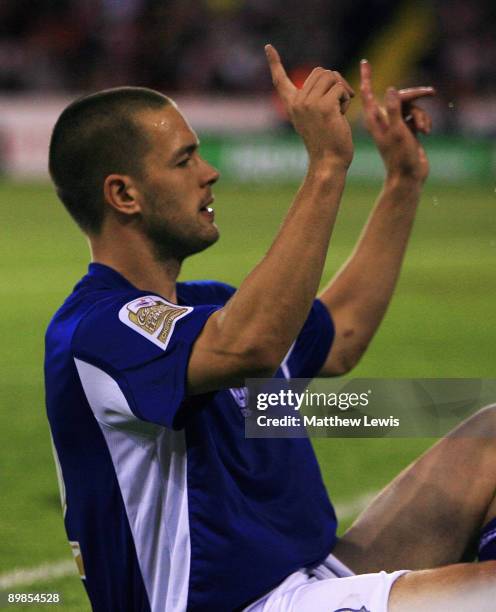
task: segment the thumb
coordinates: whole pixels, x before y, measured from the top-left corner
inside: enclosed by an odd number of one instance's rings
[[[390,125],[395,125],[402,121],[401,104],[401,100],[398,91],[393,87],[389,87],[386,92],[385,99],[385,105]]]

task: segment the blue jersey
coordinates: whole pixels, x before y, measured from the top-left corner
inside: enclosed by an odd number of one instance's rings
[[[189,354],[208,317],[227,302],[235,289],[218,282],[194,282],[177,284],[178,305],[158,295],[137,289],[113,269],[100,264],[91,264],[88,272],[55,315],[47,331],[45,372],[47,406],[62,494],[66,530],[94,611],[232,611],[258,598],[300,567],[313,565],[327,557],[335,542],[336,520],[308,439],[245,439],[242,393],[232,389],[188,398],[185,388]],[[333,326],[326,308],[316,300],[310,315],[277,376],[313,377],[321,368],[332,342]]]

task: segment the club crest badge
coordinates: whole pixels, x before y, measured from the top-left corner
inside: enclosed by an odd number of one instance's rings
[[[194,309],[190,307],[179,306],[168,302],[160,297],[151,295],[139,298],[124,305],[119,312],[119,317],[120,321],[145,337],[165,351],[172,335],[176,322]]]

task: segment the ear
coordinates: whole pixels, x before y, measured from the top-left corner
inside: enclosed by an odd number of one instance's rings
[[[105,203],[122,214],[129,215],[135,214],[141,211],[139,192],[134,183],[133,179],[126,175],[112,174],[107,176],[104,182],[103,189]]]

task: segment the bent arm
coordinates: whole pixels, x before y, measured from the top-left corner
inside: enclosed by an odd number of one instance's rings
[[[292,344],[306,319],[318,289],[329,243],[353,150],[350,127],[344,114],[347,108],[352,90],[338,73],[318,68],[311,73],[300,91],[287,77],[276,50],[269,46],[266,50],[274,84],[286,107],[296,129],[302,137],[309,155],[308,172],[281,228],[267,254],[247,277],[225,307],[211,316],[193,347],[188,369],[188,389],[191,394],[244,384],[245,377],[272,376]]]
[[[331,313],[335,324],[336,334],[330,353],[320,373],[321,377],[344,374],[354,367],[368,346],[386,311],[394,291],[413,224],[420,195],[421,186],[418,182],[392,178],[386,181],[369,220],[352,255],[319,297]]]
[[[356,364],[364,352],[383,318],[392,296],[398,277],[413,223],[423,184],[428,175],[429,165],[424,149],[416,137],[417,130],[428,135],[432,126],[429,115],[414,104],[415,100],[436,93],[428,86],[397,91],[393,88],[388,89],[382,107],[376,100],[372,91],[371,66],[364,60],[361,64],[361,94],[367,127],[383,159],[387,175],[383,190],[351,258],[319,297],[333,314],[336,331],[335,340],[320,375],[328,376],[344,374]]]
[[[345,181],[346,169],[326,163],[311,167],[277,236],[267,254],[247,277],[225,307],[213,314],[208,320],[193,349],[188,368],[188,387],[190,393],[198,393],[225,387],[242,385],[245,377],[267,377],[273,375],[305,322],[319,286],[331,232],[334,225]]]

